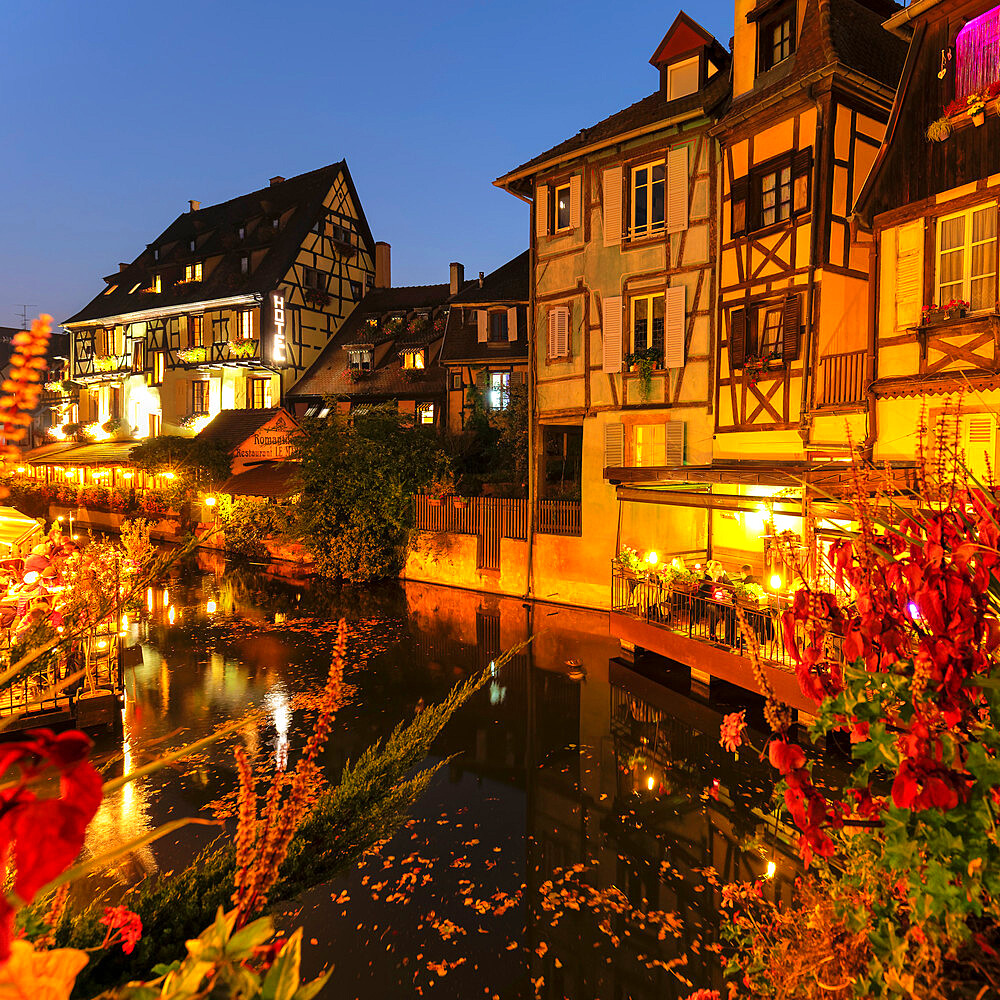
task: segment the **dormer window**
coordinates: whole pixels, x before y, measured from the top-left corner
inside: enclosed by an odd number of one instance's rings
[[[162,292],[162,284],[161,275],[157,274],[153,278],[153,288],[156,294]]]
[[[202,281],[203,271],[203,262],[197,262],[185,266],[185,282],[198,282]]]
[[[189,252],[195,252],[196,248],[196,240],[192,238],[189,242]]]
[[[153,260],[158,262],[159,258],[159,249],[157,248],[153,248]]]
[[[425,368],[425,352],[423,348],[416,350],[408,350],[403,353],[403,368],[407,370],[421,370]]]
[[[245,226],[240,226],[238,230],[238,237],[240,240],[244,240],[246,236],[246,230]]]
[[[792,55],[795,47],[795,9],[793,5],[782,7],[771,16],[760,21],[758,29],[759,33],[759,62],[760,72],[766,72]]]
[[[668,66],[666,70],[667,82],[667,100],[673,100],[698,92],[700,80],[700,57],[696,55],[688,59],[683,60]]]
[[[372,365],[372,352],[367,350],[353,350],[348,352],[349,360],[349,366],[352,371],[365,372],[371,371]]]

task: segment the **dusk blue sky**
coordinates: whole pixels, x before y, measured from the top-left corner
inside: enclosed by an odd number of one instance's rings
[[[656,89],[657,74],[647,61],[677,13],[677,7],[621,0],[615,3],[537,4],[522,2],[341,3],[300,0],[155,4],[141,2],[15,0],[5,6],[5,49],[0,71],[4,100],[2,179],[7,206],[0,258],[0,325],[19,325],[21,303],[64,320],[103,288],[101,277],[133,258],[195,198],[207,205],[265,186],[272,175],[291,176],[346,157],[375,237],[391,242],[394,285],[447,281],[449,261],[460,260],[470,274],[491,270],[527,246],[528,207],[492,185],[494,177]],[[725,46],[732,33],[733,4],[715,1],[687,8]]]

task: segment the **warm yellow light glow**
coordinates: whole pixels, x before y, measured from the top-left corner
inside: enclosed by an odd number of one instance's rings
[[[766,877],[770,879],[774,877],[776,869],[775,861],[771,860],[767,862]]]
[[[32,585],[38,581],[40,575],[37,571],[30,571],[24,575],[23,579],[26,584]]]
[[[129,619],[127,614],[123,614],[121,620],[122,628],[127,629],[129,624]]]
[[[99,640],[97,645],[98,649],[103,649],[107,648],[108,643],[105,639]]]
[[[163,596],[163,604],[169,604],[169,589],[164,587],[162,592]]]
[[[206,506],[212,507],[216,505],[216,498],[213,496],[207,496],[204,501]]]
[[[173,480],[175,477],[175,473],[171,471],[167,471],[169,472],[163,473],[164,477],[168,480]]]
[[[772,589],[777,590],[781,588],[782,584],[782,578],[777,574],[773,574],[770,578],[770,585]]]
[[[209,600],[206,605],[206,610],[208,614],[214,614],[217,609],[217,603],[213,600]]]
[[[123,473],[123,478],[126,479],[132,479],[133,477],[133,473],[131,472],[127,472]]]
[[[646,560],[648,564],[653,565],[657,564],[658,560],[658,555],[656,551],[652,550],[647,553]]]
[[[647,780],[647,789],[651,791],[655,788],[655,778],[651,775]]]
[[[170,605],[168,609],[168,622],[172,625],[175,621],[175,609],[173,605]]]
[[[154,595],[153,590],[150,586],[147,590],[147,606],[149,611],[152,612],[154,607]]]
[[[17,473],[22,474],[26,471],[24,467],[22,466],[16,469]]]

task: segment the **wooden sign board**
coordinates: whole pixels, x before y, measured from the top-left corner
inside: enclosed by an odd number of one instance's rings
[[[293,433],[297,427],[297,423],[286,410],[280,410],[275,416],[260,427],[248,438],[232,451],[232,474],[236,474],[266,461],[283,461],[291,458],[293,450]]]

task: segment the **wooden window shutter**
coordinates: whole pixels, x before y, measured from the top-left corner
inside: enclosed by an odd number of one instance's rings
[[[622,296],[609,296],[604,299],[603,307],[602,370],[607,373],[613,373],[622,371],[623,354]]]
[[[518,338],[518,311],[516,306],[507,309],[507,326],[508,342],[516,342]]]
[[[734,370],[743,366],[746,357],[747,327],[747,311],[745,307],[740,307],[729,310],[729,346],[730,368]]]
[[[685,145],[669,150],[667,157],[666,230],[671,233],[686,230],[688,225],[689,148]]]
[[[479,343],[486,343],[488,339],[488,313],[486,309],[477,310],[477,339]]]
[[[549,316],[549,358],[563,358],[569,356],[569,309],[565,306],[555,306],[550,309]]]
[[[733,181],[731,189],[731,236],[744,235],[747,231],[747,222],[749,203],[749,178],[745,176]]]
[[[785,299],[783,307],[783,341],[782,356],[785,362],[789,362],[796,359],[799,354],[800,328],[801,324],[799,295],[792,295]]]
[[[603,170],[603,246],[615,246],[620,244],[623,232],[622,199],[622,166],[617,166]]]
[[[810,209],[810,193],[813,162],[812,155],[812,147],[794,153],[792,166],[793,188],[793,214],[807,213]]]
[[[476,386],[480,392],[485,392],[489,387],[489,369],[483,368],[476,371]]]
[[[921,314],[924,229],[923,220],[917,220],[898,229],[896,235],[896,260],[895,300],[896,329],[900,330],[918,325]]]
[[[188,409],[191,391],[190,386],[191,382],[187,379],[179,379],[175,384],[175,396],[176,412],[179,416],[186,415],[189,411]]]
[[[668,421],[665,425],[665,465],[670,466],[680,466],[685,464],[686,421],[675,420],[677,421]]]
[[[576,174],[570,177],[570,224],[571,228],[576,228],[580,227],[582,218],[582,175]]]
[[[621,468],[624,464],[624,425],[620,422],[610,422],[605,425],[605,468]]]
[[[515,370],[511,373],[510,384],[512,389],[525,387],[527,383],[527,378],[525,370]]]
[[[997,422],[991,414],[970,414],[963,418],[963,431],[961,444],[963,448],[965,465],[970,475],[980,483],[987,487],[987,467],[996,478],[996,464]]]
[[[547,185],[538,185],[536,189],[535,208],[535,230],[536,238],[540,238],[546,236],[549,230],[549,189]]]
[[[669,286],[665,292],[664,361],[666,368],[680,368],[684,366],[685,360],[686,296],[686,285]]]

